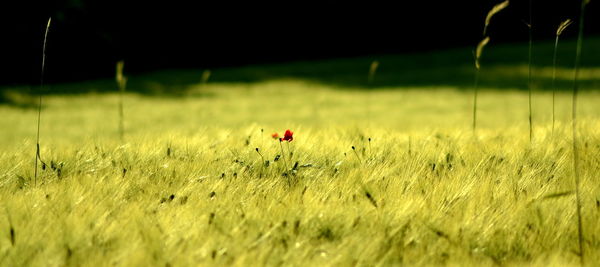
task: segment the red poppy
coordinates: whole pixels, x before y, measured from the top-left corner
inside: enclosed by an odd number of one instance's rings
[[[283,140],[286,141],[291,142],[293,139],[293,132],[288,129],[285,133],[284,136]]]
[[[273,139],[279,139],[280,137],[278,133],[274,133],[271,135]]]

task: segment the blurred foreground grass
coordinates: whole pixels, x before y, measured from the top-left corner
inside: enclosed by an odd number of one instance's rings
[[[48,164],[34,187],[33,174],[36,110],[12,105],[0,105],[0,215],[0,266],[120,265],[125,266],[247,265],[520,265],[555,266],[578,265],[577,240],[570,126],[570,94],[560,91],[557,100],[558,125],[553,134],[551,130],[551,91],[534,92],[534,142],[529,144],[527,117],[527,93],[516,87],[484,86],[480,95],[479,130],[476,137],[470,132],[472,93],[459,85],[381,85],[365,90],[308,79],[282,77],[251,82],[190,83],[176,96],[155,97],[132,93],[125,96],[125,141],[118,140],[117,94],[87,94],[47,95],[44,99],[41,130],[42,159]],[[600,262],[600,191],[597,174],[600,167],[600,91],[588,90],[580,94],[581,173],[586,254],[588,263]],[[281,145],[269,136],[289,128],[295,132],[294,141]],[[519,73],[518,67],[507,67],[503,74]],[[587,89],[598,89],[593,82],[586,82]],[[591,67],[589,81],[597,79]],[[176,71],[165,76],[177,79]],[[98,88],[109,85],[97,81]]]

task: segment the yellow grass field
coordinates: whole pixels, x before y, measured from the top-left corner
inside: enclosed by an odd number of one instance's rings
[[[292,265],[296,266],[453,265],[499,265],[567,266],[579,264],[570,123],[570,94],[562,92],[557,95],[557,127],[552,134],[550,115],[551,92],[536,92],[534,100],[534,141],[529,143],[527,116],[527,91],[482,88],[480,96],[479,128],[475,136],[470,129],[472,92],[453,87],[411,88],[382,88],[375,90],[350,90],[299,80],[277,80],[245,84],[198,84],[179,97],[159,97],[125,94],[125,140],[118,139],[117,94],[45,96],[41,128],[41,157],[47,165],[40,173],[36,185],[33,176],[37,110],[1,105],[0,200],[0,266],[149,266]],[[589,262],[600,262],[600,193],[598,172],[600,165],[600,93],[591,91],[580,94],[580,163],[586,257]],[[290,128],[294,133],[294,141],[281,143],[270,136]]]
[[[571,105],[572,67],[563,62],[572,62],[574,41],[561,44],[556,86],[556,126],[552,128],[551,43],[535,44],[532,85],[533,139],[529,138],[527,75],[530,68],[522,62],[528,48],[523,45],[489,46],[482,58],[476,132],[472,131],[473,89],[473,64],[470,49],[458,49],[418,55],[380,57],[379,69],[367,73],[374,59],[362,58],[221,69],[210,73],[196,70],[174,70],[131,76],[123,95],[124,137],[119,136],[119,104],[121,96],[113,79],[50,85],[40,88],[13,87],[0,89],[0,266],[498,266],[576,266],[580,264]],[[591,267],[600,262],[600,74],[598,63],[600,38],[591,39],[584,47],[577,112],[577,148],[585,263]],[[34,174],[37,124],[37,89],[44,93],[40,127],[41,161],[36,179]],[[287,129],[294,132],[291,143],[271,138],[275,132],[282,136]]]

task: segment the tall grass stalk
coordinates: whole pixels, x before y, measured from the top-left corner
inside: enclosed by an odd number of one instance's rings
[[[287,181],[288,187],[291,187],[291,183],[289,175],[291,174],[291,171],[287,168],[291,165],[288,165],[285,154],[284,153],[283,147],[281,143],[282,143],[282,139],[280,137],[279,141],[281,152],[281,157],[283,158],[284,164],[284,173]],[[290,161],[291,163],[291,159],[290,157]]]
[[[576,52],[572,96],[572,130],[573,160],[576,200],[576,204],[578,224],[578,240],[580,256],[580,263],[583,267],[585,263],[585,253],[583,241],[584,239],[584,232],[582,223],[581,208],[581,197],[580,186],[579,165],[578,144],[577,135],[577,119],[576,114],[577,108],[578,82],[579,70],[581,62],[581,53],[583,40],[585,8],[589,0],[581,0],[581,8],[579,22],[579,30],[578,34]]]
[[[261,169],[260,176],[258,177],[262,178],[263,173],[265,166],[266,162],[264,157],[262,153],[261,153],[259,148],[257,148],[259,147],[255,148],[255,150],[259,155],[261,158],[261,163],[260,161]]]
[[[38,160],[42,163],[44,167],[45,163],[41,160],[40,151],[40,145],[39,141],[41,117],[42,97],[43,81],[44,75],[46,55],[46,46],[47,38],[51,22],[51,16],[48,20],[47,25],[44,36],[42,55],[42,60],[40,80],[39,100],[38,107],[37,129],[36,140],[36,150],[34,170],[34,185],[37,186],[38,164]]]
[[[368,79],[368,83],[371,84],[374,82],[375,75],[377,71],[379,64],[380,63],[376,60],[374,60],[371,64],[369,70]]]
[[[282,141],[280,137],[279,144],[280,144],[281,156],[283,158],[284,162],[284,167],[285,165],[284,169],[286,173],[287,172],[289,164],[288,166],[287,161],[286,159],[284,150],[282,144],[283,141]]]
[[[507,0],[494,6],[488,13],[485,20],[484,28],[483,32],[483,36],[486,36],[487,34],[487,29],[490,23],[493,16],[497,13],[509,6],[509,0]]]
[[[357,147],[353,146],[351,148],[353,151],[360,164],[362,164],[362,161],[356,150],[356,148]]]
[[[473,133],[475,133],[477,125],[477,106],[478,94],[478,90],[480,71],[480,58],[482,54],[484,46],[485,47],[486,46],[490,39],[489,37],[485,37],[478,45],[476,49],[475,56],[475,69],[476,67],[475,76],[474,86],[473,105],[473,110],[472,127]]]
[[[506,8],[510,4],[509,0],[507,0],[494,6],[488,13],[485,19],[483,34],[484,39],[479,43],[476,49],[475,56],[475,68],[476,66],[475,74],[473,102],[473,115],[472,128],[474,134],[477,126],[477,107],[478,91],[480,71],[480,60],[483,50],[485,46],[489,41],[489,36],[487,36],[487,30],[489,26],[494,15]]]
[[[369,92],[365,97],[365,103],[366,115],[368,119],[367,122],[367,129],[370,129],[371,124],[370,121],[371,121],[372,105],[371,92],[377,70],[379,66],[379,61],[375,60],[370,64],[368,75],[368,79],[367,80],[369,88]]]
[[[528,28],[529,37],[528,56],[528,98],[529,118],[528,116],[529,124],[529,138],[531,144],[533,137],[533,131],[532,108],[532,55],[533,39],[532,34],[533,36],[532,21],[532,0],[529,0],[529,23],[527,24]]]
[[[127,79],[123,74],[124,62],[125,61],[119,61],[116,65],[116,81],[119,88],[119,103],[118,107],[119,121],[119,133],[121,141],[125,140],[124,139],[124,120],[123,101],[123,97],[126,85]]]
[[[572,20],[571,19],[567,19],[561,23],[557,29],[556,34],[553,55],[553,60],[552,83],[552,134],[554,134],[555,124],[555,109],[556,87],[555,82],[556,80],[556,74],[557,56],[557,52],[558,48],[559,38],[562,33],[568,26],[572,24]]]

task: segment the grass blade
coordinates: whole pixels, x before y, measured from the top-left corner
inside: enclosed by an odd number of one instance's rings
[[[37,129],[36,140],[36,150],[34,170],[34,185],[37,186],[38,164],[38,160],[42,163],[44,167],[45,163],[41,160],[40,151],[40,145],[39,141],[41,117],[42,97],[43,81],[44,75],[46,56],[46,48],[47,38],[49,30],[51,23],[51,16],[48,20],[47,25],[44,36],[42,55],[42,60],[40,80],[39,100],[38,107]]]
[[[473,104],[473,110],[472,127],[473,133],[475,133],[477,124],[477,107],[478,89],[480,70],[480,58],[483,52],[484,47],[487,45],[490,39],[489,37],[485,37],[478,45],[476,49],[475,56],[475,66],[476,70],[475,74]]]
[[[527,24],[529,31],[529,36],[528,59],[528,96],[529,118],[528,116],[529,124],[529,138],[531,144],[533,137],[533,131],[532,108],[532,53],[533,41],[532,37],[533,33],[532,26],[532,0],[529,0],[529,23]]]
[[[481,69],[480,68],[480,59],[483,52],[484,47],[489,43],[490,39],[489,37],[485,37],[478,45],[476,49],[475,60],[475,65],[477,70]]]
[[[119,134],[122,142],[124,139],[124,122],[123,99],[123,95],[125,90],[127,79],[123,74],[124,65],[124,61],[118,61],[116,67],[116,81],[119,88],[119,105],[118,109],[119,117]]]
[[[574,178],[575,182],[576,204],[578,223],[578,240],[580,255],[580,262],[583,267],[585,264],[585,253],[583,241],[584,237],[584,231],[582,223],[581,208],[581,195],[580,188],[579,163],[578,144],[577,135],[577,118],[576,114],[577,108],[578,83],[579,69],[581,61],[581,53],[583,40],[585,7],[589,0],[581,0],[581,8],[579,22],[579,30],[578,34],[576,52],[572,96],[572,130],[573,160]]]
[[[558,198],[571,195],[575,192],[571,191],[564,191],[566,192],[561,192],[549,194],[544,196],[542,199],[545,199],[543,200]]]
[[[568,26],[572,24],[572,20],[571,19],[567,19],[561,23],[557,29],[556,34],[553,55],[553,60],[552,83],[552,134],[554,134],[555,124],[555,108],[556,88],[555,84],[556,78],[557,53],[559,38],[562,33]]]

